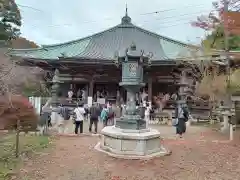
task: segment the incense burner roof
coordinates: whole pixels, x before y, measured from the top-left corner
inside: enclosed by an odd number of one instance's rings
[[[116,26],[104,31],[87,37],[72,41],[64,43],[52,45],[47,45],[39,48],[27,49],[13,49],[8,53],[13,56],[23,57],[25,59],[33,59],[56,60],[60,58],[83,59],[113,60],[116,53],[117,52],[126,50],[132,43],[135,43],[139,49],[143,50],[146,53],[152,53],[152,60],[174,60],[178,58],[183,58],[192,57],[192,52],[197,53],[201,53],[198,47],[186,44],[170,38],[163,36],[157,34],[146,30],[131,23],[131,18],[126,14],[122,19],[120,24]]]

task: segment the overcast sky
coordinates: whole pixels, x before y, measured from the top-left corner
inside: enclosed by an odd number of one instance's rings
[[[195,43],[199,42],[199,38],[205,35],[204,31],[197,28],[191,27],[190,22],[195,19],[199,14],[208,14],[211,9],[212,9],[211,0],[202,0],[200,1],[188,0],[135,0],[67,0],[15,0],[20,6],[23,22],[22,29],[21,27],[22,36],[39,44],[51,44],[60,43],[84,37],[104,30],[112,27],[120,23],[122,17],[125,13],[125,7],[127,2],[129,15],[132,19],[133,23],[143,28],[157,33],[161,35],[167,36],[181,41]],[[152,13],[156,11],[163,11],[156,14]],[[31,8],[24,7],[26,6],[31,7]]]

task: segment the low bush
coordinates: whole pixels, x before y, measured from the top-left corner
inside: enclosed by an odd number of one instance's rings
[[[17,124],[19,123],[19,126],[22,131],[36,130],[37,126],[38,118],[39,118],[31,104],[28,100],[27,98],[20,96],[15,96],[7,97],[4,96],[0,97],[0,129],[9,130],[13,130],[17,128]]]

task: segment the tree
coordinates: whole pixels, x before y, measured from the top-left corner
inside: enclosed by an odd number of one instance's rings
[[[204,29],[208,31],[215,30],[222,24],[223,20],[220,16],[224,9],[224,0],[219,0],[221,1],[216,1],[212,3],[213,5],[213,10],[206,15],[199,15],[201,16],[197,17],[197,20],[191,23],[194,26]],[[239,11],[240,7],[240,0],[228,0],[228,4],[229,10],[235,11]]]
[[[45,84],[40,80],[44,80],[44,71],[37,67],[25,67],[17,65],[16,61],[21,62],[21,58],[12,58],[7,55],[8,48],[4,47],[0,49],[0,93],[1,95],[10,93],[13,94],[17,94],[21,93],[23,95],[36,94],[40,94],[45,89]],[[26,48],[36,48],[37,46],[35,43],[21,37],[17,37],[16,39],[11,40],[10,48],[17,48],[21,49]],[[29,93],[30,89],[33,91],[34,89],[34,92],[30,92]]]
[[[204,49],[207,50],[214,49],[219,50],[223,50],[225,49],[224,38],[224,32],[222,27],[220,26],[219,26],[208,35],[206,36],[204,40],[202,40],[202,47],[206,48]],[[230,35],[229,38],[229,49],[232,50],[239,50],[240,44],[240,36],[232,35]]]
[[[0,97],[0,130],[15,130],[16,132],[16,138],[15,153],[16,157],[19,157],[19,147],[20,133],[21,131],[26,132],[33,130],[35,131],[37,127],[38,122],[38,118],[39,118],[30,102],[29,103],[28,99],[21,96],[14,96],[10,95],[9,97],[3,96]]]
[[[16,3],[15,4],[15,0],[0,0],[0,19],[1,17],[0,24],[0,40],[2,40],[6,41],[14,39],[20,35],[21,17],[20,12]]]
[[[192,25],[196,27],[201,28],[207,31],[208,35],[202,41],[202,46],[207,53],[211,53],[212,49],[217,50],[225,50],[225,44],[223,22],[222,14],[224,9],[224,0],[220,0],[213,3],[213,10],[207,15],[202,15],[198,17],[196,21],[192,22]],[[206,64],[204,73],[203,71],[203,76],[202,80],[198,85],[197,92],[201,94],[206,94],[210,96],[212,100],[218,99],[222,100],[226,100],[226,96],[227,92],[236,90],[236,87],[238,87],[235,82],[231,82],[231,87],[227,87],[227,75],[223,73],[218,74],[219,66],[213,65],[211,62]],[[230,34],[228,39],[229,43],[229,50],[239,50],[240,40],[240,36]],[[240,11],[240,0],[228,0],[228,9],[231,11]],[[236,76],[236,71],[232,71],[230,80]],[[211,73],[205,72],[211,69]]]
[[[28,99],[21,96],[11,95],[10,99],[12,100],[10,102],[8,97],[1,96],[0,101],[0,130],[4,129],[9,130],[13,130],[17,128],[18,125],[21,131],[37,130],[36,129],[37,127],[38,117],[34,109]]]
[[[222,24],[223,24],[223,19],[221,15],[223,11],[224,5],[224,0],[221,0],[217,2],[213,2],[213,10],[207,15],[202,15],[197,18],[197,20],[191,23],[193,26],[201,28],[209,32],[210,33],[206,37],[202,42],[203,47],[208,50],[210,49],[214,49],[223,50],[224,48],[224,32]],[[240,36],[232,35],[230,33],[229,40],[229,49],[232,50],[237,50],[239,49],[240,41]],[[230,10],[235,11],[239,11],[240,7],[240,0],[228,0],[229,11]]]
[[[237,70],[234,70],[231,76],[230,81],[231,81],[229,89],[232,95],[233,94],[239,94],[240,92],[240,83],[239,79],[240,75],[240,69],[235,69]]]
[[[27,81],[31,81],[35,79],[36,78],[32,75],[34,74],[33,72],[29,73],[25,68],[17,65],[15,61],[10,59],[6,53],[7,53],[7,49],[5,48],[1,48],[0,51],[0,84],[1,82],[0,91],[1,95],[4,95],[10,93],[10,94],[14,94],[22,91],[21,90],[22,85],[26,83]]]
[[[17,38],[12,40],[11,43],[11,48],[18,49],[23,49],[34,48],[38,48],[39,46],[33,42],[28,40],[25,38],[21,37],[17,37]]]
[[[8,49],[4,48],[0,48],[0,95],[15,94],[19,94],[27,96],[38,95],[36,96],[44,95],[48,94],[45,81],[46,77],[44,77],[45,73],[44,71],[37,67],[31,67],[19,66],[16,62],[16,61],[20,63],[21,59],[12,59],[6,54]]]
[[[196,93],[200,96],[208,95],[209,96],[211,101],[215,101],[217,99],[224,100],[224,98],[226,94],[226,76],[224,75],[208,74],[207,76],[206,72],[205,72],[203,77],[200,83],[197,84],[196,89]]]

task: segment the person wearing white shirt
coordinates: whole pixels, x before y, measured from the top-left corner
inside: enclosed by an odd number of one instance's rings
[[[83,88],[81,92],[82,92],[82,100],[85,101],[86,96],[86,92]]]
[[[148,103],[147,105],[146,103],[145,110],[145,118],[146,124],[146,128],[148,128],[148,126],[150,119],[150,112],[151,108]]]
[[[141,102],[144,103],[142,102],[146,101],[146,99],[148,96],[148,95],[144,89],[143,92],[141,94]]]
[[[75,134],[78,134],[78,130],[80,127],[80,133],[83,133],[83,123],[86,111],[85,110],[83,106],[83,104],[79,104],[81,105],[78,105],[78,107],[74,109],[74,112],[76,116],[75,119]]]
[[[73,93],[72,89],[69,89],[68,94],[68,98],[71,99],[72,99]]]

